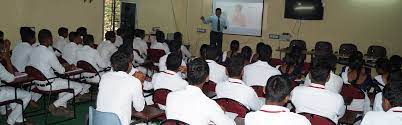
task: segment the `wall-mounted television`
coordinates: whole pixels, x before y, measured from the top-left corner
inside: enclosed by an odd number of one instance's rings
[[[322,0],[286,0],[285,3],[285,16],[283,17],[287,18],[301,20],[323,20],[324,10],[324,8]]]

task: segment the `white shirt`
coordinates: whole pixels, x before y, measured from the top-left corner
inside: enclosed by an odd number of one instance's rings
[[[361,123],[361,125],[401,125],[402,123],[402,107],[395,107],[390,109],[386,112],[377,112],[371,111],[367,113],[366,114],[363,119]]]
[[[141,56],[145,57],[147,54],[148,45],[147,44],[145,41],[138,37],[136,37],[133,41],[133,49],[135,49],[139,51]]]
[[[117,72],[109,72],[103,75],[101,80],[99,84],[99,90],[97,98],[97,109],[98,111],[115,113],[119,118],[122,124],[123,125],[129,125],[131,120],[132,108],[133,106],[136,111],[142,111],[145,106],[145,101],[142,90],[142,86],[139,80],[132,76],[124,72],[121,71]]]
[[[170,53],[165,54],[167,55],[162,56],[159,60],[159,65],[158,63],[159,71],[162,71],[160,72],[167,70],[166,64],[167,58]],[[182,60],[181,66],[186,66],[186,63]]]
[[[383,76],[382,75],[378,75],[374,77],[375,80],[381,84],[380,86],[379,84],[379,86],[382,91],[383,87],[384,89],[385,83],[383,79]],[[381,85],[382,85],[382,86],[381,87]]]
[[[123,40],[121,36],[116,35],[116,38],[115,43],[113,43],[115,47],[116,45],[117,49],[119,47],[123,44]]]
[[[212,100],[205,95],[200,88],[194,86],[189,85],[185,89],[169,93],[167,97],[166,110],[166,115],[167,119],[174,119],[182,121],[187,123],[191,125],[208,125],[211,121],[217,125],[235,125],[235,122],[225,115],[224,111],[221,108],[214,100]]]
[[[249,86],[257,85],[260,86],[266,86],[266,84],[268,80],[271,76],[278,75],[282,74],[281,73],[279,70],[274,67],[273,67],[266,62],[260,61],[260,60],[256,62],[248,65],[244,67],[243,81]]]
[[[245,125],[310,125],[310,121],[306,119],[307,118],[303,116],[289,111],[289,109],[285,107],[273,105],[264,105],[259,111],[247,113],[246,117],[245,118]]]
[[[133,62],[132,62],[135,66],[139,66],[139,65],[144,63],[145,61],[145,59],[144,59],[140,56],[138,52],[134,51],[133,52]]]
[[[168,53],[169,51],[169,50],[168,46],[166,46],[162,43],[155,41],[153,42],[152,43],[150,47],[152,49],[157,49],[164,50],[165,53]]]
[[[80,47],[76,44],[77,43],[71,42],[69,43],[63,47],[64,48],[60,51],[62,51],[62,55],[63,59],[64,59],[70,64],[76,64],[77,62],[77,49]]]
[[[375,95],[374,103],[373,101],[374,104],[373,105],[373,111],[380,111],[384,112],[384,110],[382,106],[383,100],[382,92],[378,93]]]
[[[154,75],[153,74],[152,80],[153,88],[156,90],[161,88],[168,89],[172,91],[175,91],[183,89],[187,86],[188,86],[188,82],[182,79],[180,75],[177,73],[169,70],[165,70],[165,71],[158,73]]]
[[[54,52],[50,50],[46,47],[42,45],[38,45],[40,46],[34,48],[30,54],[29,56],[29,60],[28,65],[32,66],[42,72],[47,78],[51,78],[57,76],[54,74],[54,70],[59,73],[62,74],[65,72],[65,68],[61,65],[56,56]]]
[[[111,65],[110,60],[110,59],[113,54],[113,53],[117,51],[117,48],[113,45],[114,44],[110,42],[112,41],[107,40],[105,41],[103,41],[97,48],[97,50],[102,58],[104,59],[102,60],[105,60],[107,66],[110,66]]]
[[[9,73],[6,69],[1,63],[0,66],[0,80],[2,80],[9,83],[10,82],[14,81],[15,78],[13,74]],[[1,82],[0,84],[1,86]]]
[[[338,120],[343,116],[345,111],[345,107],[343,98],[340,94],[336,93],[334,93],[326,89],[325,90],[325,86],[317,84],[311,83],[310,86],[299,86],[293,89],[292,93],[291,94],[291,100],[294,105],[296,109],[296,113],[309,113],[317,115],[331,119],[333,122],[338,123]]]
[[[248,86],[242,81],[238,79],[229,78],[226,82],[221,83],[217,84],[216,89],[217,98],[229,98],[235,100],[244,105],[249,109],[255,111],[260,109],[263,103],[260,102],[258,97],[254,90],[250,87]]]
[[[186,60],[190,58],[192,57],[190,56],[192,56],[190,52],[187,48],[187,46],[186,48],[183,44],[181,47],[181,51],[183,56],[183,59]]]
[[[20,72],[24,72],[29,60],[29,56],[32,51],[34,47],[29,44],[30,43],[25,42],[22,42],[18,43],[14,49],[13,49],[11,57],[11,61],[14,67]]]
[[[364,92],[365,96],[365,98],[363,99],[353,99],[350,105],[347,106],[348,111],[349,110],[356,111],[361,111],[366,112],[370,110],[371,110],[370,104],[370,100],[366,92]],[[344,72],[341,73],[341,77],[345,85],[346,84],[352,84],[350,83],[349,82],[348,73],[349,67],[347,66],[344,71]]]
[[[91,64],[94,68],[99,71],[100,70],[107,67],[106,62],[100,55],[98,51],[94,49],[87,45],[86,45],[82,47],[78,49],[77,48],[77,53],[80,53],[78,54],[77,55],[77,61],[78,61],[82,60],[87,62]]]
[[[57,36],[59,37],[55,38],[54,42],[52,46],[60,51],[64,48],[64,46],[68,44],[69,42],[69,40],[68,39],[61,36]]]
[[[337,93],[340,93],[343,85],[343,81],[341,77],[337,75],[332,71],[330,73],[330,77],[328,81],[325,84],[325,88],[330,91]],[[310,75],[311,74],[308,74],[305,79],[304,85],[307,86],[309,86],[311,82]]]
[[[217,84],[222,83],[226,81],[227,81],[228,77],[226,73],[226,67],[223,66],[219,64],[212,60],[206,60],[206,61],[208,64],[210,70],[209,71],[209,80],[215,82]]]

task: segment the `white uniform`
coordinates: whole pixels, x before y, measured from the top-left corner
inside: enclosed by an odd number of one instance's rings
[[[110,66],[111,65],[110,60],[111,56],[117,51],[117,48],[113,45],[114,44],[110,42],[112,41],[107,40],[105,41],[103,41],[97,48],[97,50],[102,58],[104,59],[102,60],[105,60],[107,66]]]
[[[116,46],[117,48],[120,47],[123,43],[123,38],[120,36],[116,35],[116,39],[114,44],[113,42],[114,46]]]
[[[152,49],[157,49],[164,50],[165,53],[168,53],[169,51],[169,50],[168,46],[166,46],[162,43],[155,41],[153,42],[152,43],[150,47]]]
[[[152,83],[154,90],[161,89],[167,89],[173,91],[175,91],[183,89],[187,86],[188,86],[188,82],[182,79],[182,77],[178,73],[168,70],[166,70],[164,71],[153,75],[152,79]],[[158,104],[159,107],[164,110],[166,107],[163,105]]]
[[[247,113],[246,117],[245,118],[245,125],[310,125],[310,121],[306,119],[307,118],[303,116],[289,111],[289,109],[285,107],[273,105],[264,105],[259,111]]]
[[[347,106],[347,109],[353,111],[360,111],[367,112],[371,109],[370,105],[370,101],[369,97],[368,97],[366,92],[364,92],[365,96],[365,98],[363,99],[353,99],[350,105]],[[343,80],[344,84],[352,84],[350,83],[349,82],[348,73],[349,67],[346,67],[344,72],[341,73],[341,77]]]
[[[77,55],[80,53],[77,53],[77,51],[79,47],[76,43],[72,42],[69,43],[63,47],[62,51],[61,49],[62,53],[62,58],[66,60],[69,64],[76,64],[78,60],[77,59]]]
[[[135,49],[139,51],[141,56],[146,57],[147,53],[148,46],[146,42],[145,41],[138,37],[136,37],[133,41],[133,49]]]
[[[55,38],[54,42],[52,46],[60,51],[64,48],[64,46],[68,44],[69,42],[69,40],[68,39],[61,36],[57,36],[59,37]]]
[[[100,70],[107,67],[106,63],[101,57],[98,51],[94,49],[89,46],[85,45],[77,50],[78,51],[76,52],[80,54],[77,54],[77,60],[78,61],[82,60],[87,62],[91,64],[97,71],[101,71]],[[84,76],[88,77],[93,76],[94,76],[96,77],[86,79],[88,80],[88,81],[96,83],[99,82],[100,76],[96,76],[95,75],[94,73],[84,73]]]
[[[342,89],[343,83],[343,81],[341,77],[337,75],[332,71],[330,73],[330,77],[328,81],[325,84],[325,88],[330,91],[337,93],[340,93]],[[308,74],[305,79],[304,85],[307,86],[309,86],[311,82],[310,75],[311,74]]]
[[[222,83],[228,80],[228,77],[226,73],[226,67],[223,66],[219,64],[212,60],[206,60],[206,61],[208,64],[210,70],[209,71],[209,80],[215,82],[217,84]]]
[[[380,86],[379,84],[379,86],[382,91],[383,87],[384,89],[385,83],[383,79],[383,76],[382,75],[378,75],[374,77],[375,80],[381,84]]]
[[[235,125],[235,121],[226,116],[224,112],[218,104],[213,100],[212,100],[205,95],[200,88],[194,86],[188,85],[185,89],[173,92],[170,93],[167,98],[166,109],[166,115],[167,119],[174,119],[182,121],[187,123],[191,125],[206,125],[212,122],[216,125]]]
[[[119,118],[122,124],[123,125],[129,125],[131,120],[132,107],[134,107],[136,111],[142,111],[145,106],[145,101],[143,96],[142,85],[138,79],[130,75],[125,72],[120,71],[118,72],[111,72],[105,73],[102,77],[101,81],[99,84],[99,90],[97,100],[97,110],[103,112],[111,112],[116,114]]]
[[[190,52],[187,48],[187,46],[186,48],[183,44],[181,47],[181,49],[180,47],[183,56],[183,60],[187,60],[191,58],[191,56],[192,56]]]
[[[57,59],[56,55],[46,47],[42,45],[38,46],[38,47],[34,48],[29,57],[29,65],[32,66],[42,72],[46,78],[51,78],[56,77],[53,70],[57,72],[62,74],[66,72],[64,68],[59,62]],[[70,93],[60,93],[58,98],[53,104],[57,107],[61,106],[66,107],[67,105],[67,101],[71,99],[74,95]],[[52,83],[52,89],[55,90],[64,89],[68,88],[68,81],[64,79],[58,78],[50,80]],[[74,93],[77,95],[78,94],[85,94],[82,92],[87,92],[90,86],[88,85],[83,86],[82,84],[71,81],[70,82],[70,88],[74,89]],[[47,91],[50,90],[50,85],[42,87],[38,86],[37,87],[38,89]],[[48,82],[44,81],[37,81],[38,84],[45,84]]]
[[[29,56],[34,47],[29,44],[30,43],[25,42],[22,42],[18,43],[14,49],[13,49],[11,57],[11,61],[14,67],[20,72],[24,72],[27,65],[28,64]]]
[[[263,103],[264,102],[260,102],[258,97],[254,90],[250,87],[248,86],[242,81],[238,79],[229,78],[228,81],[221,83],[217,84],[216,89],[217,98],[229,98],[235,100],[244,105],[249,109],[255,111],[260,109]]]
[[[378,93],[375,96],[373,107],[373,111],[380,111],[384,112],[382,105],[383,99],[382,92]],[[381,91],[384,88],[385,84],[384,79],[383,81],[382,75],[379,75],[373,78],[378,81],[381,85],[382,85],[384,86],[380,86]]]
[[[9,115],[7,121],[7,123],[12,125],[16,122],[22,123],[23,121],[22,113],[22,109],[21,105],[15,103],[11,103],[10,106],[12,110],[12,111]],[[10,100],[15,99],[15,88],[11,87],[0,87],[0,102]],[[17,94],[17,99],[21,99],[23,102],[23,108],[25,109],[31,99],[31,95],[29,92],[19,89],[16,90]],[[6,70],[4,66],[0,64],[0,80],[2,80],[6,82],[11,82],[13,81],[15,77],[10,73]]]
[[[345,111],[345,107],[343,98],[340,94],[336,93],[334,93],[326,89],[325,86],[317,84],[311,83],[310,86],[299,86],[295,88],[294,89],[291,94],[291,100],[294,105],[296,109],[296,113],[309,113],[317,115],[331,119],[333,122],[338,123],[338,120],[343,116]]]
[[[162,72],[163,71],[167,70],[166,64],[167,58],[170,53],[167,53],[167,54],[161,57],[158,64],[159,70],[160,71]],[[186,66],[186,65],[185,61],[182,60],[181,66]]]
[[[385,112],[377,112],[373,111],[366,113],[361,124],[362,125],[401,125],[402,123],[402,107],[394,107]]]
[[[274,67],[273,67],[266,62],[260,60],[256,62],[248,65],[244,67],[243,81],[249,86],[257,85],[260,86],[266,86],[266,84],[268,80],[271,76],[278,75],[282,74],[281,73],[279,70]]]

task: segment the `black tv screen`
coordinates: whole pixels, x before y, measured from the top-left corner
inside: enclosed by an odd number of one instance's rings
[[[322,20],[323,18],[324,9],[323,5],[322,0],[286,0],[285,5],[285,18],[295,19],[302,20]]]

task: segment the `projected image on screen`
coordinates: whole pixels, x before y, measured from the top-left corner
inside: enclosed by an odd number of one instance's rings
[[[263,0],[214,0],[213,5],[213,10],[214,12],[216,8],[221,8],[222,10],[222,17],[226,19],[228,22],[228,28],[222,32],[229,34],[248,35],[257,36],[261,36],[263,11]]]

